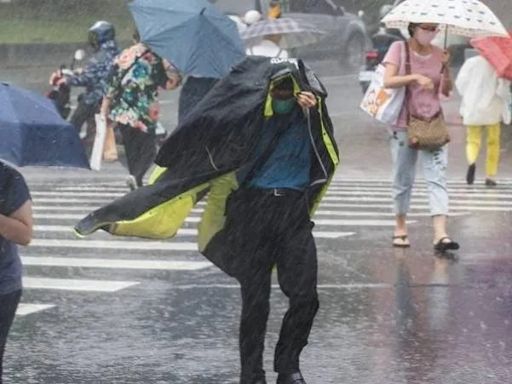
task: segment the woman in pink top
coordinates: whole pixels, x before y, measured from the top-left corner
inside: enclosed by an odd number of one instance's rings
[[[431,44],[438,31],[438,25],[429,23],[416,24],[412,23],[408,27],[411,37],[408,42],[411,69],[410,74],[406,74],[406,42],[396,42],[392,44],[383,62],[386,68],[384,82],[386,87],[391,88],[408,87],[409,92],[397,122],[391,129],[391,145],[393,161],[393,195],[396,218],[396,223],[393,239],[393,247],[410,247],[406,223],[415,175],[416,164],[419,156],[427,186],[430,211],[433,220],[434,235],[433,240],[434,248],[439,251],[455,250],[460,246],[448,236],[446,229],[446,220],[448,213],[448,196],[446,182],[447,152],[446,146],[435,151],[417,150],[409,147],[407,137],[407,118],[409,114],[428,119],[437,115],[441,110],[440,93],[448,96],[452,89],[452,81],[448,63],[450,54]]]

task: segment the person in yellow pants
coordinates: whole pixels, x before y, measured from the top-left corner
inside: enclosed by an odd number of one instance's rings
[[[511,120],[510,104],[511,100],[510,81],[498,77],[496,71],[484,57],[477,55],[466,60],[457,77],[455,85],[462,98],[460,113],[467,128],[466,154],[468,163],[468,169],[466,175],[467,184],[473,184],[475,179],[476,165],[481,146],[483,131],[487,131],[487,155],[485,184],[491,187],[497,185],[496,176],[498,171],[500,152],[500,140],[501,122],[508,124]]]
[[[480,152],[482,136],[484,130],[487,131],[487,148],[486,171],[486,180],[485,182],[487,186],[494,186],[497,184],[495,180],[498,170],[500,155],[500,142],[501,122],[495,124],[482,126],[467,126],[466,155],[469,166],[467,178],[467,183],[471,185],[474,181],[474,176],[476,169],[475,165]]]

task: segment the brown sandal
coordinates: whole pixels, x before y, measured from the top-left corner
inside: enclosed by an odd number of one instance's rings
[[[393,247],[400,248],[409,248],[410,246],[409,240],[408,239],[408,235],[396,235],[392,237],[392,243]]]

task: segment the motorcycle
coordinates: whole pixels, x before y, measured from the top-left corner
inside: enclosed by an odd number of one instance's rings
[[[359,74],[359,82],[364,94],[366,92],[373,78],[373,76],[377,67],[383,60],[391,44],[396,41],[400,41],[404,39],[400,32],[401,31],[382,28],[371,38],[373,48],[369,51],[366,52],[365,59],[365,63]]]
[[[46,93],[46,97],[52,100],[57,110],[63,119],[67,119],[69,116],[72,109],[71,106],[71,87],[61,80],[67,77],[73,76],[76,64],[84,59],[85,55],[85,50],[80,49],[75,52],[69,69],[64,63],[60,66],[58,71],[52,74],[49,82],[52,87],[50,91]]]

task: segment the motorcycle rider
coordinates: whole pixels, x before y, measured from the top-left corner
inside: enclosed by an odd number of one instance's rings
[[[60,72],[56,72],[52,76],[57,76],[61,78],[59,82],[64,82],[70,86],[85,87],[85,92],[78,97],[78,105],[70,120],[78,132],[80,132],[82,125],[89,120],[94,120],[94,114],[97,113],[106,89],[108,77],[112,68],[114,59],[120,52],[117,44],[115,40],[115,30],[114,25],[106,21],[98,21],[90,27],[88,34],[88,42],[94,51],[94,55],[90,58],[84,69],[75,71],[73,75],[63,77]],[[88,124],[87,134],[85,140],[86,142],[94,140],[94,133]]]

